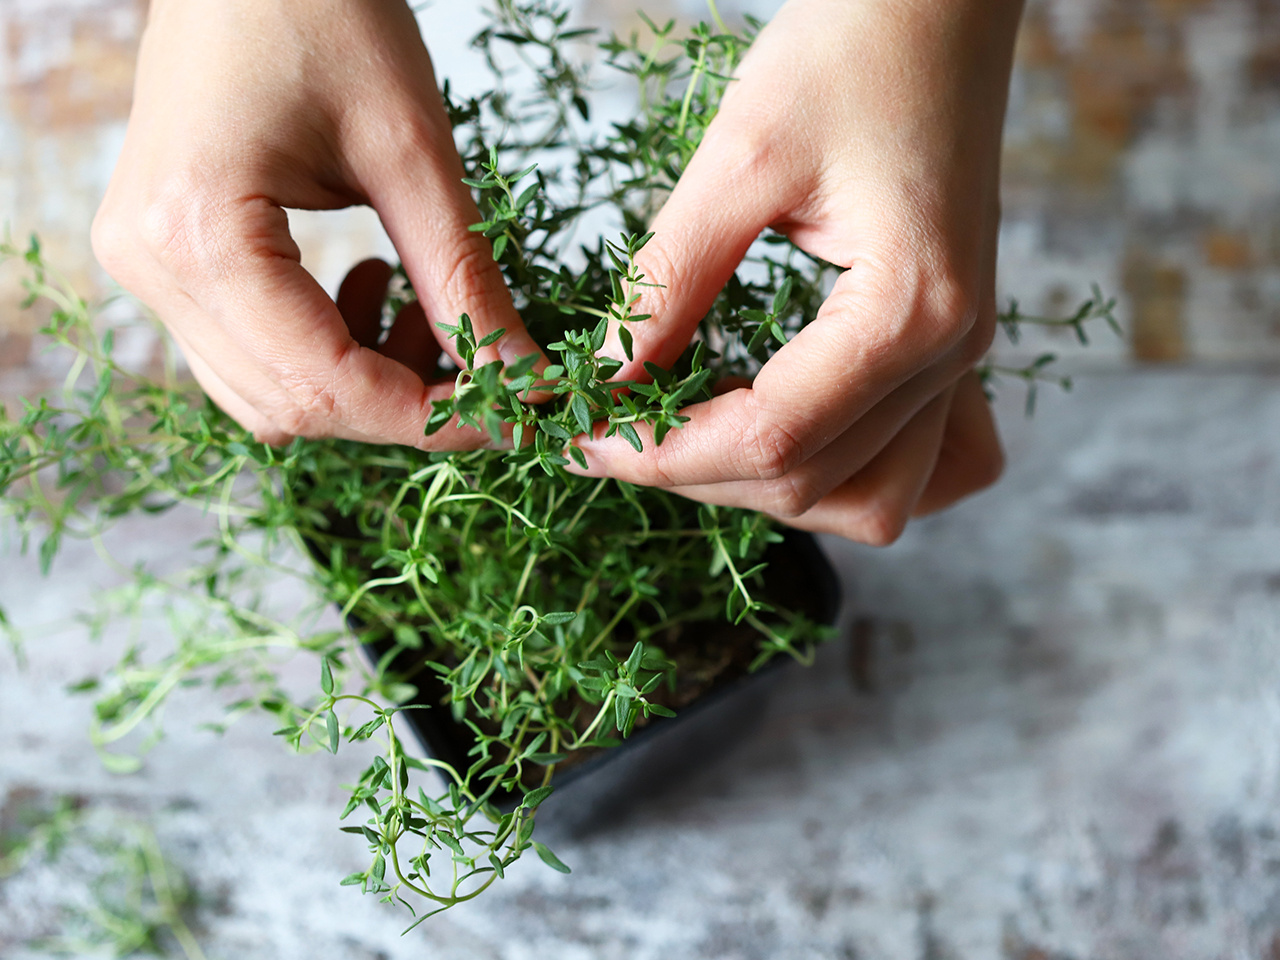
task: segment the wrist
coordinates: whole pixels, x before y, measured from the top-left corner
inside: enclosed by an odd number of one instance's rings
[[[891,51],[898,56],[916,51],[931,53],[945,47],[975,59],[995,58],[993,67],[1010,60],[1025,0],[787,0],[774,20],[801,15],[816,31],[841,34],[847,43],[861,44],[871,42],[882,52]]]

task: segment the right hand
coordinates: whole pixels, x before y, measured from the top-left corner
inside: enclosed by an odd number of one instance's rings
[[[470,196],[426,48],[409,7],[398,0],[153,0],[138,60],[134,102],[121,157],[93,227],[94,252],[109,274],[156,311],[177,341],[205,393],[260,440],[277,444],[297,435],[398,443],[426,449],[460,449],[488,444],[487,435],[466,428],[422,436],[432,401],[450,397],[454,383],[426,383],[442,348],[459,359],[435,324],[470,314],[478,338],[501,327],[509,333],[478,356],[480,363],[539,352],[515,310],[486,238],[466,228],[481,219]],[[302,266],[284,208],[333,209],[365,203],[376,209],[406,267],[421,304],[403,311],[388,340],[377,351],[378,315],[390,268],[375,261],[362,264],[349,276],[335,304]]]
[[[765,363],[752,383],[683,410],[690,420],[658,446],[638,423],[643,452],[601,428],[579,445],[589,464],[576,472],[662,487],[699,501],[766,512],[795,527],[874,544],[892,543],[912,516],[941,508],[994,482],[1004,458],[975,367],[995,333],[1000,144],[1021,0],[790,0],[753,42],[691,160],[650,227],[654,235],[636,260],[650,284],[634,310],[652,317],[633,326],[634,351],[617,378],[641,378],[645,360],[666,367],[684,351],[716,296],[765,227],[772,227],[810,255],[842,268],[815,318]]]

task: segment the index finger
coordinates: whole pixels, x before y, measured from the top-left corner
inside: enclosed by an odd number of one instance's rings
[[[185,292],[219,328],[204,334],[225,337],[228,345],[219,351],[233,368],[226,371],[279,430],[295,435],[356,437],[371,442],[397,443],[427,449],[460,449],[483,445],[487,440],[467,435],[473,431],[447,429],[427,438],[422,433],[434,400],[445,400],[453,393],[453,383],[426,384],[411,369],[354,341],[335,303],[301,265],[298,250],[288,233],[284,209],[259,196],[231,203],[214,217],[198,219],[210,232],[188,244],[182,270],[175,271]]]

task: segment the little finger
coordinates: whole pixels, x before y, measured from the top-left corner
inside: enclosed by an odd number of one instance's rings
[[[896,541],[903,531],[935,468],[942,442],[953,391],[949,389],[928,403],[867,466],[798,517],[780,518],[787,525],[817,533],[829,533],[874,546],[886,546]]]
[[[718,505],[759,510],[780,517],[798,517],[814,506],[828,494],[868,465],[938,393],[930,377],[922,375],[894,391],[838,437],[796,468],[775,479],[678,486],[673,491],[689,498]]]
[[[915,508],[913,515],[920,516],[940,510],[995,483],[1004,468],[1004,457],[991,408],[978,375],[972,372],[958,382],[950,410],[939,456],[932,476]]]

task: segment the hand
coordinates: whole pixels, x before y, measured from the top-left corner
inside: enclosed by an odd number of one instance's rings
[[[752,385],[689,408],[690,422],[638,454],[619,438],[584,441],[590,473],[666,487],[701,501],[764,510],[795,526],[879,544],[895,540],[911,514],[937,509],[994,481],[1003,464],[998,440],[973,368],[990,344],[995,325],[994,285],[1001,130],[1020,2],[1012,0],[791,0],[755,41],[688,168],[652,225],[655,235],[637,259],[653,288],[635,309],[654,318],[631,325],[635,358],[617,377],[639,378],[645,359],[667,366],[678,357],[716,296],[760,232],[769,225],[814,255],[845,268],[816,319],[764,365]]]
[[[474,447],[488,440],[476,431],[446,429],[427,439],[422,434],[432,401],[449,397],[453,383],[426,384],[442,348],[454,352],[433,324],[469,313],[479,337],[501,327],[509,333],[482,353],[480,363],[538,352],[511,303],[487,239],[466,229],[478,219],[427,53],[410,9],[399,0],[153,0],[139,58],[134,105],[119,163],[93,227],[94,250],[107,271],[157,312],[177,341],[201,386],[223,409],[265,442],[280,443],[295,435],[326,436],[436,448]],[[330,209],[366,203],[378,211],[415,287],[420,304],[404,310],[386,343],[376,352],[381,302],[391,270],[375,260],[352,271],[335,304],[302,266],[283,208]]]

